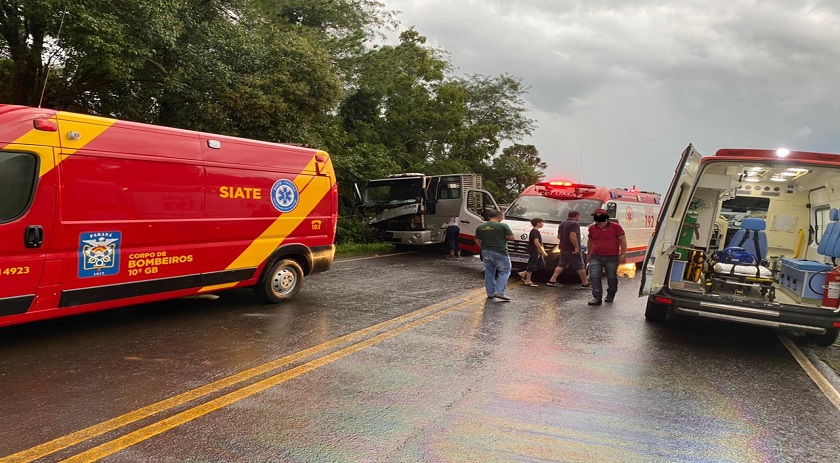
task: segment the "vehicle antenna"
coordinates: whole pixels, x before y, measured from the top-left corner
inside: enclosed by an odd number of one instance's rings
[[[52,54],[48,59],[46,64],[46,68],[43,87],[39,100],[38,108],[42,107],[45,92],[53,58],[56,55]],[[56,38],[56,47],[58,44],[63,24],[67,11],[66,7],[64,8],[59,27],[58,32]]]
[[[578,183],[582,183],[582,176],[583,162],[582,149],[581,147],[579,154],[579,176],[577,184]]]

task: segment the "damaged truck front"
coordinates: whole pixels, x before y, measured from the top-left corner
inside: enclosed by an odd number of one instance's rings
[[[404,246],[424,246],[444,243],[447,223],[455,216],[460,227],[459,246],[467,252],[479,250],[475,244],[475,228],[482,223],[485,211],[489,209],[500,210],[492,195],[483,189],[483,180],[480,174],[452,174],[432,176],[419,173],[393,174],[387,178],[370,180],[361,193],[361,208],[369,218],[369,224],[375,228],[378,239]]]

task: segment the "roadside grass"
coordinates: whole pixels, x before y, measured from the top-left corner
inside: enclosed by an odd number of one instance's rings
[[[346,243],[336,245],[336,258],[351,257],[355,256],[381,254],[394,252],[395,248],[394,244],[384,243]]]
[[[814,347],[815,354],[837,373],[840,374],[840,339],[831,346],[827,347]]]

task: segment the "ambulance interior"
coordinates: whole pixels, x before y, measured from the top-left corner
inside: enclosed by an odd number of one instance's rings
[[[696,186],[683,220],[671,260],[669,287],[674,290],[702,293],[735,300],[817,307],[821,305],[826,277],[840,252],[840,223],[829,228],[840,216],[834,208],[840,207],[840,171],[832,167],[777,163],[760,164],[730,161],[708,162],[698,176]],[[728,247],[741,248],[724,251]],[[752,260],[744,251],[754,256]]]

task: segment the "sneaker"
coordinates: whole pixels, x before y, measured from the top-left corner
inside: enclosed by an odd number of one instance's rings
[[[591,288],[591,284],[581,284],[580,287],[582,289],[589,289]]]
[[[495,298],[502,300],[500,301],[508,302],[512,299],[506,295],[501,294],[497,294],[496,293]]]
[[[599,299],[594,299],[590,301],[589,300],[588,305],[593,306],[600,306],[602,303],[603,302]]]
[[[549,281],[545,284],[548,286],[551,286],[556,287],[560,285],[556,282],[553,282]]]
[[[614,296],[609,296],[605,297],[604,301],[609,303],[614,301]]]

